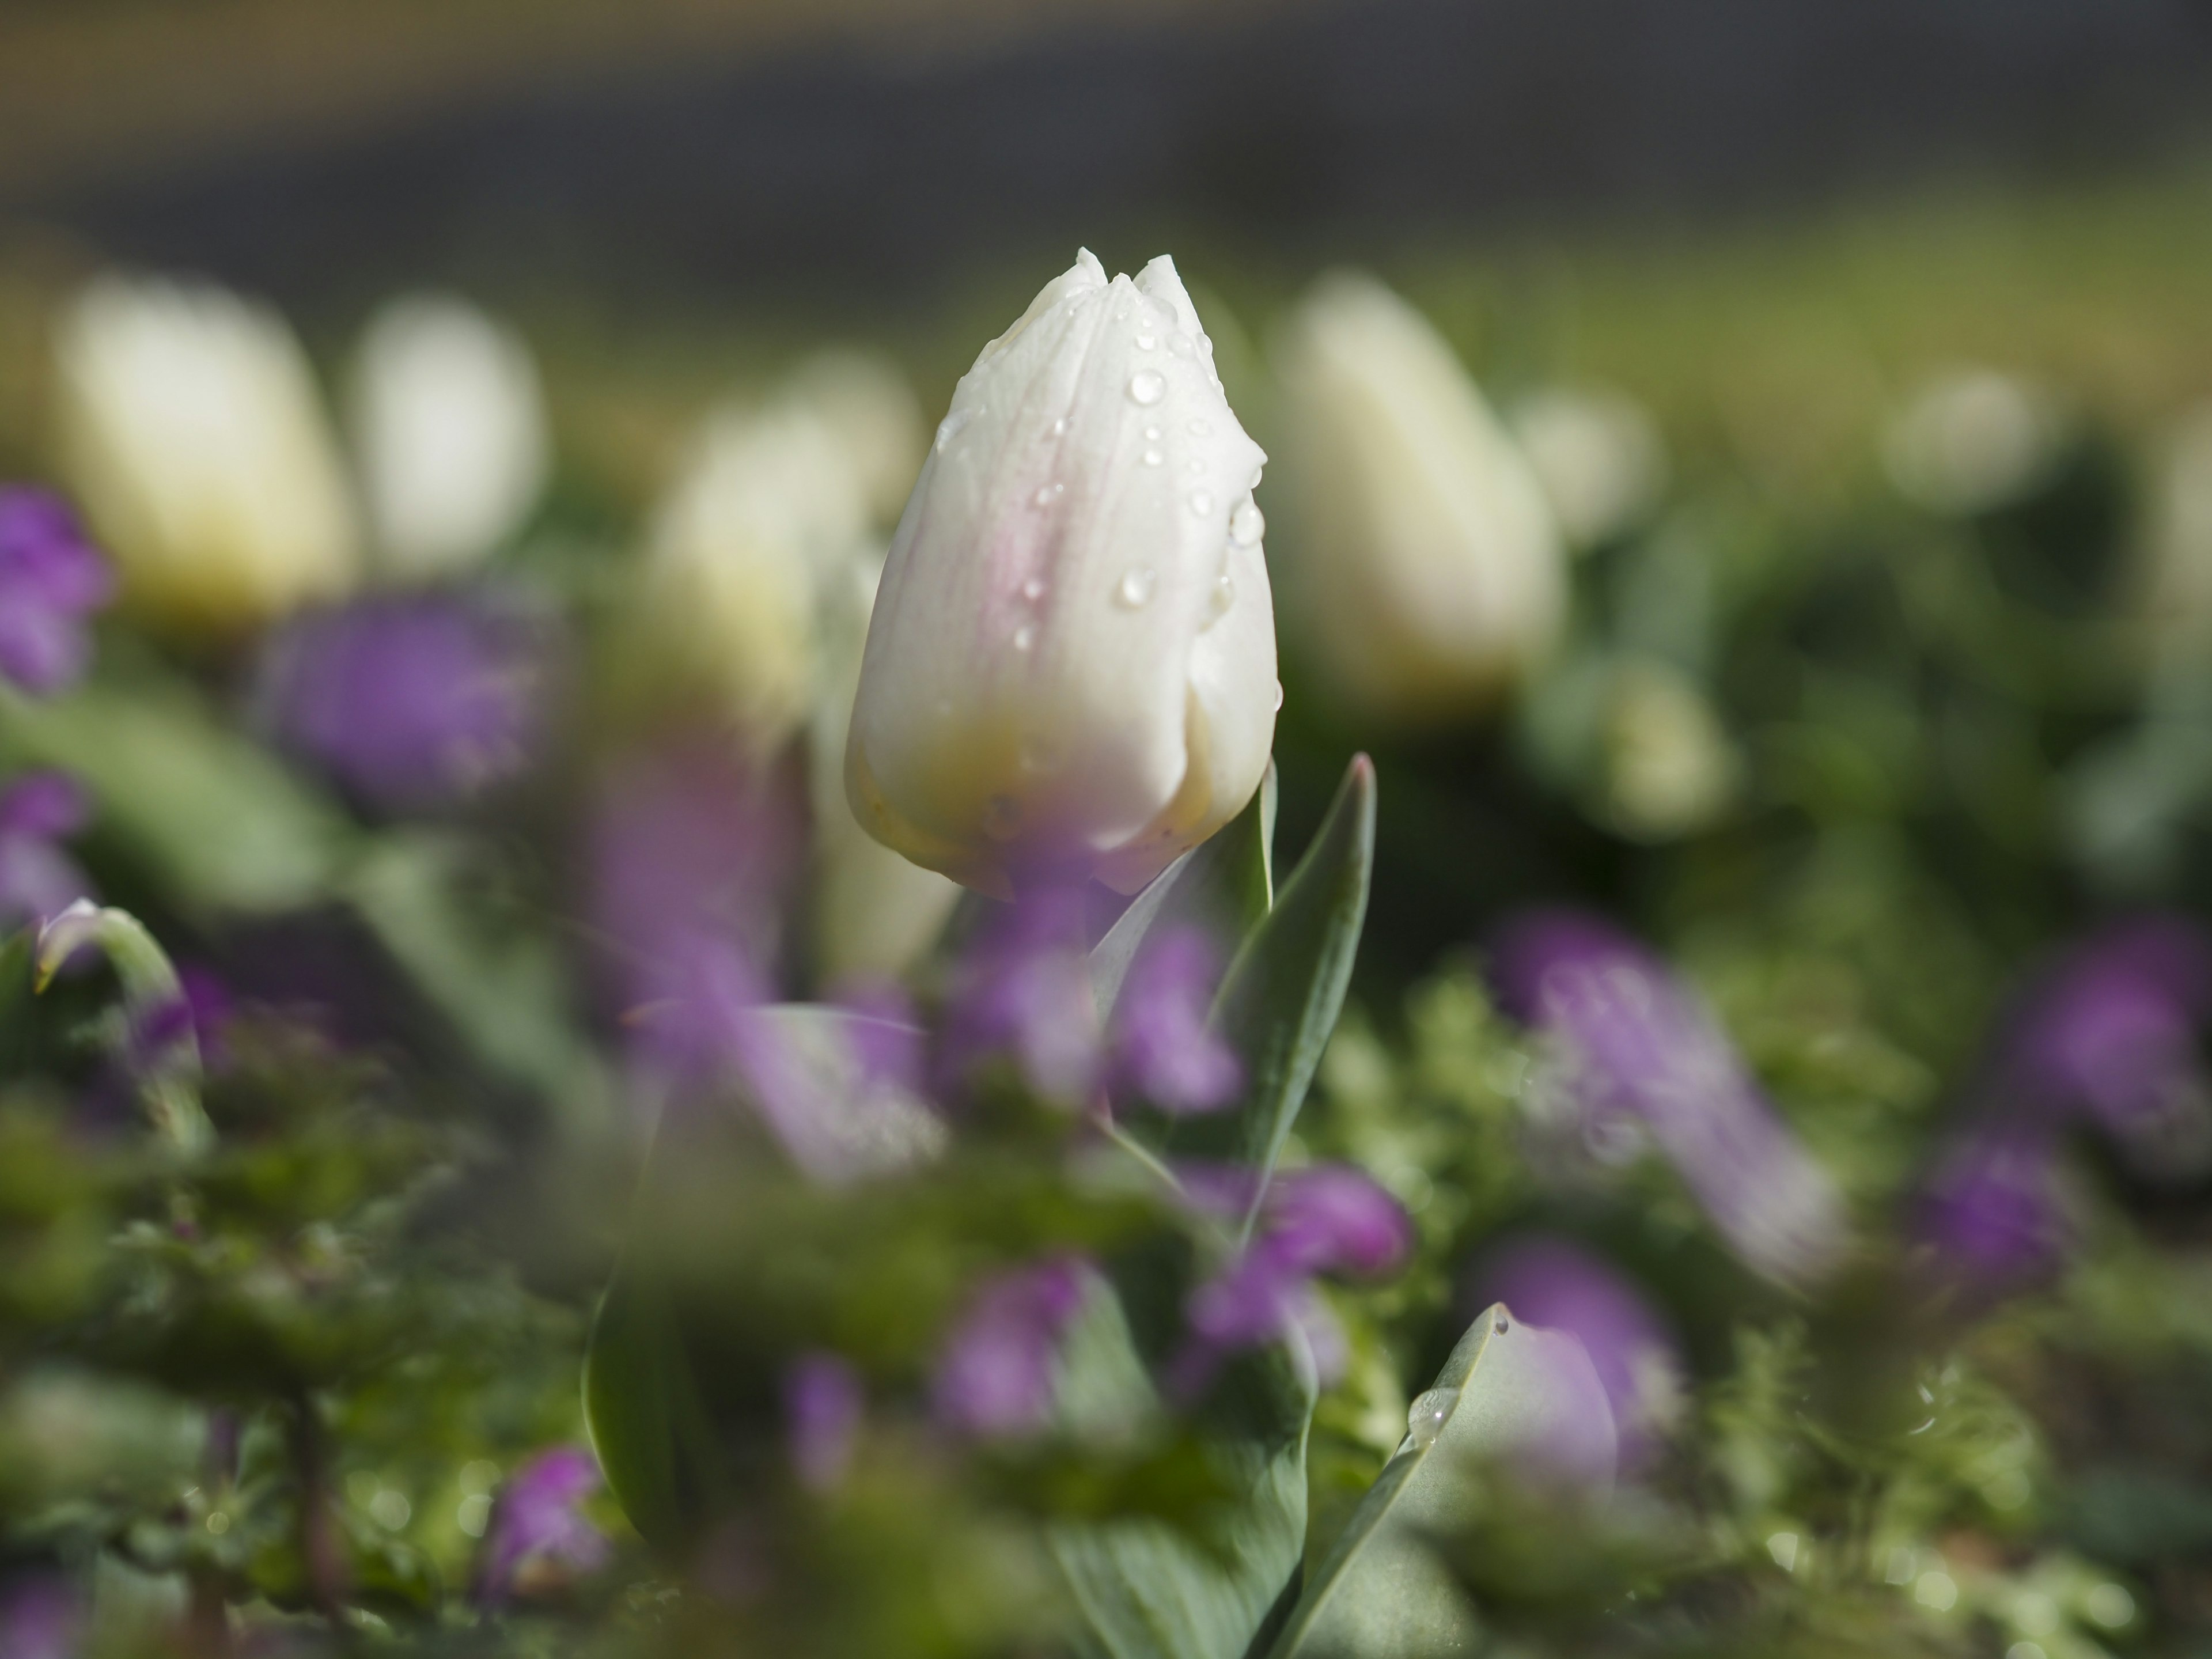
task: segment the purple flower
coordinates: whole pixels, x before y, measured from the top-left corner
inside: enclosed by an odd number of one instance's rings
[[[296,617],[272,640],[262,665],[258,695],[265,720],[283,744],[320,765],[344,787],[370,805],[390,810],[420,809],[452,802],[524,770],[543,736],[543,701],[551,656],[550,632],[541,619],[486,597],[439,594],[373,599]]]
[[[0,1654],[6,1659],[74,1659],[85,1623],[83,1609],[76,1594],[59,1578],[42,1577],[19,1581],[0,1594]]]
[[[2057,1138],[2037,1129],[1986,1125],[1954,1142],[1923,1191],[1913,1230],[1919,1242],[1933,1250],[1938,1272],[1948,1282],[1973,1296],[1996,1296],[2046,1279],[2057,1270],[2075,1238],[2073,1221],[2063,1182],[2063,1164]]]
[[[1206,1021],[1220,969],[1218,956],[1203,931],[1184,927],[1148,943],[1132,964],[1115,1007],[1112,1046],[1116,1085],[1166,1112],[1179,1114],[1213,1111],[1233,1102],[1243,1084],[1243,1070],[1236,1053]]]
[[[993,1275],[973,1294],[939,1358],[933,1386],[937,1417],[950,1426],[976,1437],[1030,1433],[1044,1426],[1050,1414],[1060,1340],[1083,1306],[1089,1264],[1079,1256],[1063,1254],[1031,1266]]]
[[[1084,895],[1080,888],[1066,887],[1028,892],[982,936],[960,964],[945,1018],[940,1054],[940,1085],[947,1097],[957,1096],[992,1059],[1009,1059],[1016,1064],[1030,1088],[1046,1099],[1073,1109],[1088,1103],[1101,1083],[1102,1053],[1084,931]]]
[[[781,900],[799,879],[805,842],[800,781],[790,769],[747,764],[734,738],[720,732],[688,732],[620,757],[597,788],[589,843],[590,912],[596,932],[610,948],[612,991],[625,1009],[667,997],[694,956],[707,945],[733,950],[756,965],[774,960]]]
[[[478,1606],[495,1609],[517,1595],[526,1595],[556,1588],[574,1577],[592,1573],[605,1565],[613,1553],[609,1539],[580,1513],[580,1505],[599,1488],[602,1477],[591,1453],[579,1447],[559,1447],[540,1453],[520,1468],[501,1492],[480,1553],[474,1595]]]
[[[1395,1200],[1361,1172],[1346,1166],[1320,1165],[1281,1175],[1268,1188],[1253,1238],[1224,1270],[1194,1290],[1186,1311],[1192,1340],[1173,1370],[1175,1391],[1187,1398],[1203,1389],[1227,1352],[1273,1342],[1296,1328],[1311,1342],[1317,1367],[1326,1379],[1339,1372],[1344,1354],[1341,1334],[1312,1284],[1323,1273],[1377,1277],[1397,1267],[1412,1246],[1412,1225]],[[1225,1180],[1190,1168],[1179,1172],[1200,1207],[1212,1209],[1227,1199],[1229,1214],[1243,1213],[1235,1171]]]
[[[2084,1120],[2115,1139],[2148,1175],[2194,1174],[2212,1153],[2212,1122],[2197,1050],[2197,1030],[2212,1008],[2212,941],[2197,926],[2176,916],[2151,916],[2115,925],[2073,949],[2027,988],[2003,1023],[1996,1055],[1981,1084],[1983,1110],[2015,1125],[2052,1128]]]
[[[1657,1436],[1679,1402],[1682,1368],[1677,1346],[1665,1323],[1630,1282],[1604,1261],[1562,1239],[1529,1235],[1509,1243],[1481,1263],[1462,1304],[1470,1314],[1499,1302],[1524,1323],[1567,1332],[1582,1343],[1612,1407],[1622,1462],[1633,1468],[1656,1449]],[[1563,1462],[1577,1462],[1581,1447],[1563,1448]]]
[[[850,1366],[833,1354],[814,1353],[803,1356],[789,1368],[785,1376],[784,1400],[792,1462],[799,1483],[813,1492],[825,1492],[841,1485],[849,1466],[866,1404],[861,1382]]]
[[[72,512],[61,499],[44,490],[0,487],[0,678],[36,696],[63,690],[80,678],[91,653],[86,619],[112,595],[112,577],[104,561],[85,538]]]
[[[1498,939],[1492,961],[1501,1006],[1558,1044],[1545,1082],[1553,1103],[1593,1152],[1640,1131],[1656,1143],[1740,1257],[1755,1270],[1780,1282],[1800,1285],[1819,1279],[1838,1264],[1847,1232],[1840,1199],[1828,1176],[1795,1139],[1747,1073],[1725,1033],[1701,1002],[1650,953],[1600,919],[1572,912],[1540,912],[1510,924]]]
[[[78,898],[94,896],[94,890],[88,877],[57,843],[84,826],[90,809],[82,788],[67,775],[52,770],[22,774],[0,794],[0,935],[21,925],[52,919]]]

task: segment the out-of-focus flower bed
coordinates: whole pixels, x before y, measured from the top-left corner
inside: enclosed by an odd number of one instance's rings
[[[1312,840],[1319,869],[1374,758],[1373,890],[1350,997],[1270,1186],[1206,1127],[1252,1079],[1228,993],[1267,974],[1206,929],[1137,931],[1127,888],[1231,812],[1129,827],[1073,896],[1005,908],[880,845],[854,817],[846,738],[925,720],[861,679],[884,552],[927,457],[952,507],[958,441],[1030,441],[952,379],[1053,272],[1012,270],[939,312],[837,327],[747,314],[621,330],[434,293],[302,320],[198,282],[22,258],[0,280],[0,1659],[135,1653],[1235,1654],[1198,1622],[1154,1632],[1089,1602],[1115,1548],[1249,1560],[1217,1402],[1319,1392],[1303,1455],[1305,1582],[1334,1583],[1332,1553],[1393,1453],[1437,1437],[1455,1344],[1493,1305],[1579,1342],[1584,1376],[1419,1539],[1499,1653],[2198,1655],[2212,1636],[2212,240],[2170,187],[2033,206],[1875,214],[1789,237],[1387,262],[1390,278],[1179,258],[1203,324],[1157,348],[1233,408],[1139,430],[1130,469],[1191,468],[1191,510],[1225,523],[1231,562],[1199,617],[1280,620],[1274,891]],[[689,1457],[650,1471],[606,1402],[655,1284],[684,1307],[684,1360],[715,1386],[670,1408]],[[1223,773],[1259,771],[1198,672],[1127,693]],[[1099,1359],[1098,1284],[1146,1253],[1171,1261],[1179,1304],[1128,1306],[1129,1378]],[[1159,1131],[1175,1201],[1109,1159],[1072,1123],[1108,1095]],[[1252,1607],[1254,1654],[1332,1652],[1329,1613]],[[1015,829],[952,850],[908,821],[894,840],[981,886]],[[906,611],[898,661],[955,652],[959,622]],[[1206,848],[1264,869],[1260,805]],[[1245,641],[1223,654],[1247,714],[1264,660]],[[1140,565],[1115,602],[1146,612],[1160,573]],[[1097,698],[1084,751],[1123,735]],[[1236,421],[1269,455],[1255,484]]]

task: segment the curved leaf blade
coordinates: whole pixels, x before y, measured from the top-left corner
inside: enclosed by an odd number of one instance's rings
[[[1364,755],[1356,756],[1320,830],[1266,917],[1237,952],[1216,1000],[1212,1018],[1243,1061],[1248,1085],[1242,1101],[1230,1112],[1176,1119],[1165,1133],[1171,1156],[1231,1159],[1260,1172],[1244,1225],[1248,1229],[1336,1023],[1350,980],[1366,911],[1375,844],[1376,779],[1372,763]]]
[[[1355,1656],[1419,1656],[1478,1650],[1481,1644],[1480,1616],[1428,1540],[1462,1525],[1484,1468],[1529,1456],[1600,1492],[1611,1485],[1618,1442],[1609,1403],[1586,1353],[1571,1335],[1522,1324],[1498,1304],[1472,1324],[1416,1408],[1436,1426],[1428,1438],[1407,1435],[1307,1589],[1270,1659],[1352,1659]]]

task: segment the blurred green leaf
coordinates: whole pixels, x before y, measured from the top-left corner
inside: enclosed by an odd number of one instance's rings
[[[97,801],[99,831],[112,838],[159,883],[164,893],[186,909],[269,912],[300,908],[324,896],[356,831],[341,813],[250,739],[223,726],[189,684],[163,678],[129,688],[95,684],[51,702],[33,702],[0,691],[0,752],[28,763],[65,769],[86,783]]]
[[[343,879],[343,890],[392,957],[451,1021],[481,1062],[555,1102],[573,1129],[588,1135],[605,1127],[612,1090],[599,1057],[577,1030],[558,959],[542,938],[525,933],[495,938],[471,914],[469,872],[459,844],[429,833],[390,836],[373,845]]]
[[[1277,1346],[1238,1358],[1200,1409],[1198,1425],[1206,1451],[1234,1500],[1185,1528],[1148,1518],[1053,1528],[1050,1543],[1085,1621],[1085,1651],[1118,1659],[1243,1659],[1295,1577],[1303,1553],[1306,1516],[1305,1449],[1316,1386],[1311,1358],[1302,1344]],[[1072,1426],[1094,1433],[1133,1433],[1160,1409],[1118,1293],[1102,1282],[1092,1294],[1064,1352],[1060,1401]]]
[[[1607,1398],[1587,1356],[1574,1338],[1514,1322],[1500,1304],[1486,1311],[1466,1332],[1431,1386],[1412,1407],[1421,1433],[1408,1433],[1310,1583],[1273,1652],[1273,1659],[1325,1659],[1328,1656],[1417,1656],[1473,1650],[1481,1644],[1480,1621],[1433,1545],[1468,1525],[1486,1468],[1531,1456],[1561,1476],[1610,1480],[1615,1430]]]

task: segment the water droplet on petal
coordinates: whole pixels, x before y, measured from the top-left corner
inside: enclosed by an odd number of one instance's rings
[[[1062,483],[1056,483],[1039,487],[1033,498],[1035,504],[1041,507],[1048,505],[1064,492],[1065,487]]]
[[[1188,500],[1190,509],[1195,514],[1204,517],[1214,509],[1215,499],[1209,491],[1200,489],[1192,492]]]
[[[1012,637],[1012,642],[1016,651],[1027,652],[1035,645],[1036,629],[1025,623],[1016,629]]]
[[[1156,448],[1149,448],[1143,452],[1142,459],[1145,465],[1151,466],[1158,466],[1164,463],[1164,457],[1162,452]]]
[[[1210,434],[1212,428],[1210,422],[1203,417],[1194,417],[1188,423],[1188,429],[1194,435],[1202,437]]]
[[[1127,608],[1139,609],[1146,605],[1153,595],[1157,583],[1157,574],[1151,566],[1133,567],[1124,574],[1116,589],[1116,599]]]
[[[1139,334],[1135,337],[1134,343],[1139,349],[1148,351],[1154,349],[1158,344],[1157,337],[1151,334]]]
[[[1256,490],[1261,481],[1264,468],[1256,466],[1247,488]]]
[[[1047,585],[1042,579],[1033,576],[1023,582],[1020,590],[1021,595],[1025,599],[1034,603],[1042,599],[1048,591]]]
[[[1407,1426],[1409,1437],[1416,1448],[1425,1449],[1433,1444],[1453,1409],[1455,1401],[1453,1392],[1448,1389],[1432,1389],[1423,1393],[1413,1401],[1408,1412]]]
[[[1274,710],[1279,712],[1284,704],[1285,696],[1283,687],[1279,680],[1274,686],[1273,706]]]
[[[1229,533],[1231,540],[1242,546],[1249,546],[1260,543],[1267,528],[1264,515],[1255,503],[1248,498],[1233,511],[1229,523]]]
[[[1209,614],[1204,627],[1212,628],[1234,606],[1237,592],[1233,579],[1225,572],[1218,580],[1212,592]]]
[[[994,839],[1007,839],[1018,829],[1021,817],[1021,804],[1011,796],[1000,794],[990,797],[985,805],[982,827],[986,834]]]
[[[1163,437],[1163,428],[1157,424],[1149,424],[1144,428],[1143,436],[1148,442],[1157,442]]]
[[[1068,429],[1069,423],[1066,416],[1055,419],[1049,429],[1049,434],[1054,437],[1063,436]]]
[[[1165,378],[1156,371],[1140,370],[1133,375],[1127,385],[1127,394],[1133,401],[1142,406],[1148,406],[1158,403],[1164,395],[1166,388]]]
[[[952,410],[946,416],[939,427],[934,441],[934,450],[942,454],[968,424],[980,413],[984,412],[981,406]]]
[[[1170,352],[1175,356],[1187,357],[1191,356],[1194,349],[1188,335],[1179,332],[1171,337],[1169,343]]]
[[[1510,1328],[1510,1320],[1507,1315],[1502,1312],[1493,1319],[1492,1328],[1493,1334],[1501,1335],[1506,1334]],[[1278,707],[1279,707],[1279,684],[1278,689]]]

